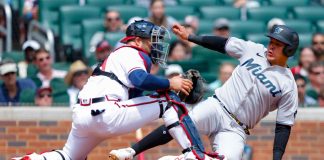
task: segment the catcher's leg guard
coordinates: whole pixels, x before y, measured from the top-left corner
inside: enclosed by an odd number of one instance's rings
[[[181,126],[184,130],[187,136],[191,143],[191,147],[189,147],[183,150],[182,153],[185,154],[186,152],[190,152],[190,151],[194,153],[197,159],[201,160],[205,159],[205,153],[209,156],[214,158],[223,159],[223,157],[218,155],[219,154],[210,154],[205,152],[205,149],[202,142],[199,134],[192,120],[188,114],[188,110],[187,109],[183,103],[181,103],[180,98],[173,92],[169,92],[166,96],[168,100],[173,103],[168,103],[177,110],[180,122],[167,126],[168,130],[169,129],[175,126],[181,125]]]

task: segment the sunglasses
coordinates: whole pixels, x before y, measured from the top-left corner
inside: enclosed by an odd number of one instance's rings
[[[84,71],[78,71],[73,74],[75,76],[79,76],[84,74],[88,75],[88,71],[86,70],[82,70]]]
[[[324,45],[324,41],[320,42],[315,42],[317,41],[311,43],[314,45],[318,45],[319,44]]]
[[[324,74],[324,70],[323,72],[311,72],[312,74],[317,75]]]
[[[297,85],[297,88],[303,88],[307,85],[304,84],[302,85]]]
[[[48,60],[50,59],[50,56],[47,56],[43,58],[39,58],[38,61],[43,62],[41,61]]]
[[[120,21],[120,17],[110,18],[112,17],[108,17],[105,19],[109,22],[116,21]]]
[[[45,96],[48,97],[52,97],[52,94],[40,94],[39,96],[40,98],[44,98]]]

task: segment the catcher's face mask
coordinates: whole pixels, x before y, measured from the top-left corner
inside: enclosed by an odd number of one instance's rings
[[[152,61],[154,64],[158,64],[159,66],[163,68],[167,68],[167,64],[166,64],[168,56],[169,50],[169,45],[168,41],[170,41],[170,35],[168,31],[165,27],[154,26],[153,30],[152,28],[151,39],[151,44],[152,42],[151,50],[151,54]]]

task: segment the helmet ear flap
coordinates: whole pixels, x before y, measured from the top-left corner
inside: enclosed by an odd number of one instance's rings
[[[291,46],[289,45],[285,46],[283,50],[284,54],[288,57],[289,57],[293,56],[297,49],[299,44],[299,38],[297,33],[295,32],[291,33],[293,34],[293,41]]]
[[[294,55],[295,49],[292,47],[287,45],[287,46],[284,47],[283,51],[286,56],[289,57]]]

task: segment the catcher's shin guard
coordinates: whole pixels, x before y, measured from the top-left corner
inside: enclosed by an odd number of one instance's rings
[[[177,110],[180,122],[181,123],[175,123],[166,127],[169,129],[178,125],[182,125],[181,126],[184,130],[187,136],[190,141],[192,146],[183,150],[182,153],[184,154],[187,152],[193,152],[197,159],[200,160],[204,160],[206,154],[211,157],[214,158],[223,159],[224,157],[219,155],[216,153],[208,153],[206,152],[204,147],[197,129],[196,128],[192,120],[188,114],[188,111],[184,104],[180,102],[180,98],[173,92],[169,92],[166,96],[168,101],[172,102],[173,103],[168,103],[168,105],[171,105]]]

